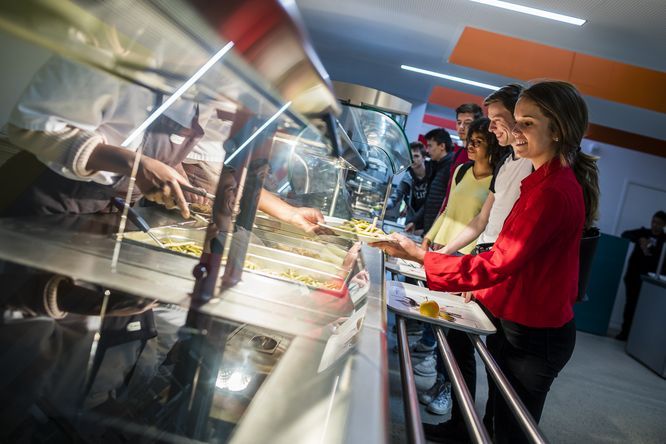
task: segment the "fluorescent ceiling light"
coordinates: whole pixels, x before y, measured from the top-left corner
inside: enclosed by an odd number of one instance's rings
[[[290,101],[285,104],[272,116],[253,133],[248,139],[243,142],[243,144],[236,149],[229,158],[224,161],[224,165],[228,165],[230,161],[234,158],[253,140],[265,129],[283,113],[293,103]]]
[[[492,85],[466,79],[445,74],[427,70],[406,65],[401,65],[402,69],[419,73],[449,80],[457,82],[471,85],[492,90],[498,90],[499,87]]]
[[[498,0],[470,0],[470,1],[487,5],[501,8],[513,11],[532,15],[580,26],[587,22],[586,20],[564,15],[543,10]]]

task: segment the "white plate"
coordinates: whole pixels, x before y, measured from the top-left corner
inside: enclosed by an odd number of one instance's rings
[[[494,334],[497,330],[476,302],[465,303],[462,297],[443,292],[431,291],[423,287],[396,281],[387,281],[386,286],[388,306],[393,311],[405,317],[416,319],[428,323],[482,335]],[[427,299],[434,300],[443,309],[453,317],[453,321],[449,321],[440,317],[434,318],[424,316],[419,313],[419,304]],[[410,304],[409,299],[410,297],[414,304]]]

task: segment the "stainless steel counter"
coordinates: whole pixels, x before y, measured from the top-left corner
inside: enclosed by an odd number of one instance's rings
[[[388,438],[388,402],[386,340],[386,313],[383,254],[364,245],[361,251],[361,261],[364,266],[350,281],[355,290],[343,298],[312,290],[307,287],[261,275],[245,272],[242,282],[196,310],[196,315],[239,325],[247,324],[290,339],[286,350],[251,400],[242,418],[231,434],[232,442],[375,442],[386,442]],[[129,243],[123,244],[117,269],[110,267],[118,215],[75,216],[64,215],[32,219],[0,219],[0,259],[35,269],[61,274],[94,285],[179,306],[184,320],[194,282],[191,272],[198,260]],[[152,225],[177,222],[167,213],[156,210],[145,213]]]

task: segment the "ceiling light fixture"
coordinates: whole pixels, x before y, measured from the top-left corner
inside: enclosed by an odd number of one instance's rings
[[[571,24],[578,26],[582,26],[586,21],[586,20],[564,15],[543,10],[507,2],[498,0],[470,0],[470,1],[487,5],[501,8],[513,11],[537,16],[549,19]]]
[[[407,65],[401,65],[402,69],[419,73],[453,81],[483,88],[493,90],[498,90],[499,87],[492,85],[466,79],[445,74],[436,72],[414,67]]]

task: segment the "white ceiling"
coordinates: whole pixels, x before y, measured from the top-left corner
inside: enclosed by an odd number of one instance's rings
[[[493,84],[500,85],[515,80],[490,73],[446,63],[465,25],[661,71],[666,71],[666,0],[515,0],[521,4],[589,20],[581,27],[504,10],[464,0],[296,0],[315,47],[332,79],[362,84],[384,90],[415,103],[426,101],[434,84],[484,96],[490,91],[400,70],[400,64],[406,64]],[[666,115],[593,98],[587,98],[593,122],[666,140]],[[516,63],[529,63],[529,60],[516,60]]]

